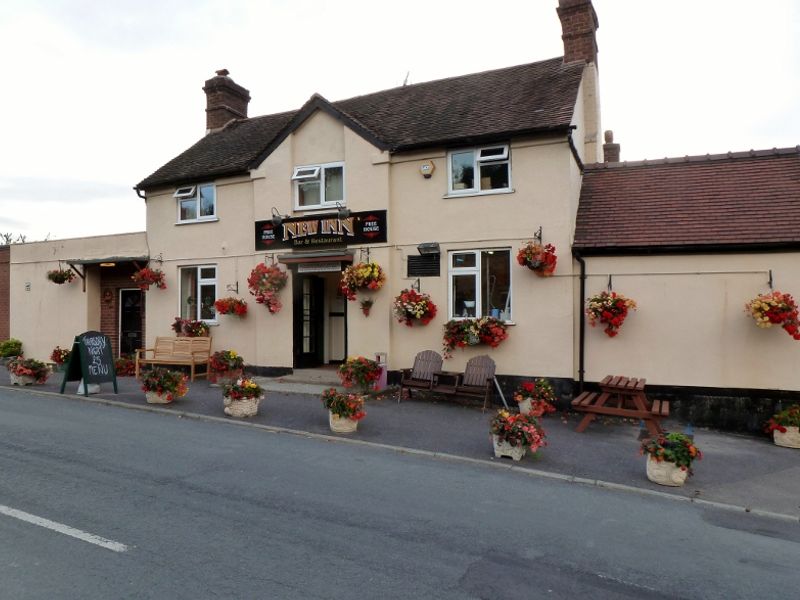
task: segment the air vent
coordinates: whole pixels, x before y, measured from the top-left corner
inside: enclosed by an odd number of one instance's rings
[[[426,254],[424,255],[409,255],[407,259],[407,277],[436,277],[440,276],[440,254]]]

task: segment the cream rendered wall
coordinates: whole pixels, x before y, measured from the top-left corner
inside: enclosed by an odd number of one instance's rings
[[[86,267],[86,292],[82,291],[82,280],[77,277],[72,283],[60,285],[50,282],[46,276],[48,271],[59,268],[59,260],[78,259],[92,260],[120,256],[147,256],[144,232],[137,233],[59,240],[12,245],[10,259],[10,297],[11,311],[10,334],[23,342],[23,350],[26,356],[47,362],[54,346],[70,347],[75,336],[87,330],[100,328],[100,266]],[[31,291],[25,290],[29,282]]]
[[[517,140],[511,143],[513,193],[447,198],[447,167],[445,151],[396,156],[392,158],[390,232],[392,241],[397,245],[391,269],[399,275],[390,282],[389,301],[412,281],[405,279],[407,256],[416,253],[419,242],[438,241],[442,251],[441,277],[421,277],[422,291],[430,294],[440,311],[428,326],[409,328],[393,320],[389,366],[394,369],[410,366],[416,353],[424,348],[441,351],[443,326],[448,319],[448,250],[508,248],[511,254],[512,302],[513,325],[509,327],[509,337],[496,349],[480,346],[456,351],[444,368],[458,370],[473,356],[486,353],[495,360],[499,374],[533,375],[573,377],[572,262],[569,257],[575,186],[571,180],[578,175],[569,165],[574,162],[565,137],[546,139]],[[523,243],[531,238],[541,224],[545,243],[554,243],[559,257],[557,276],[542,279],[516,263],[516,253]],[[433,160],[436,169],[430,179],[423,179],[418,168],[426,160]]]
[[[768,292],[768,270],[772,269],[775,289],[799,295],[800,261],[797,254],[756,254],[587,258],[587,296],[606,289],[607,273],[613,273],[613,289],[635,300],[640,308],[628,316],[616,338],[608,338],[599,327],[587,327],[586,344],[586,381],[596,381],[608,374],[622,374],[647,378],[648,383],[665,385],[794,390],[800,390],[800,344],[779,328],[759,329],[744,310],[744,305],[758,294]],[[656,273],[700,273],[714,271],[737,272],[725,274],[690,274],[660,275]]]

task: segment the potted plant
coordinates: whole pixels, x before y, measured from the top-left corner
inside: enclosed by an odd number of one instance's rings
[[[703,458],[701,452],[687,435],[679,433],[665,433],[657,437],[643,440],[641,447],[641,454],[647,455],[647,462],[646,473],[649,480],[660,485],[677,487],[683,485],[687,477],[693,474],[691,466],[693,461]]]
[[[163,272],[159,269],[152,269],[148,267],[145,267],[138,270],[131,276],[131,280],[142,290],[145,291],[149,290],[150,286],[154,285],[159,289],[166,289],[165,277]]]
[[[289,276],[276,265],[272,265],[268,266],[263,263],[259,263],[252,271],[247,280],[248,285],[251,295],[254,295],[257,303],[265,305],[270,313],[274,314],[280,311],[282,305],[278,298],[278,293],[285,287]]]
[[[382,367],[375,361],[362,356],[348,357],[346,361],[339,366],[338,373],[343,386],[347,388],[356,386],[363,392],[368,391],[380,378]]]
[[[795,404],[775,414],[766,424],[765,431],[773,433],[773,440],[776,445],[791,448],[800,448],[800,404]]]
[[[491,422],[490,427],[493,443],[495,457],[507,456],[518,462],[529,450],[533,453],[537,452],[539,448],[546,445],[545,433],[535,416],[521,413],[515,414],[503,409],[498,412]]]
[[[556,267],[557,259],[555,252],[555,246],[551,244],[543,245],[539,242],[530,241],[518,251],[517,260],[520,265],[528,268],[541,277],[547,277],[553,275]]]
[[[604,291],[588,298],[586,302],[587,306],[586,311],[590,324],[593,328],[598,322],[605,326],[604,331],[609,337],[615,337],[628,314],[628,310],[636,310],[637,306],[635,301],[615,292],[610,292]]]
[[[408,327],[412,327],[415,322],[426,326],[437,314],[437,307],[432,301],[430,295],[418,292],[412,289],[405,289],[394,299],[393,309],[393,313],[400,323],[405,323]]]
[[[50,281],[59,285],[72,282],[76,277],[74,272],[70,269],[62,269],[58,269],[47,271],[47,277]]]
[[[323,405],[329,410],[329,426],[332,432],[339,433],[350,433],[357,430],[358,421],[365,417],[367,413],[363,410],[364,404],[364,400],[363,396],[356,394],[345,394],[338,392],[335,388],[331,388],[324,391],[322,395],[322,399]]]
[[[142,389],[145,393],[147,403],[156,404],[167,404],[172,402],[177,398],[183,397],[188,391],[187,383],[188,377],[180,372],[158,367],[156,367],[142,373]]]
[[[348,266],[343,272],[340,281],[340,289],[342,293],[348,300],[352,301],[356,300],[356,292],[360,290],[363,291],[377,291],[382,288],[386,280],[386,276],[382,268],[377,263],[371,262],[362,262]]]
[[[224,407],[223,412],[227,415],[234,417],[244,417],[255,416],[258,411],[259,402],[265,397],[262,389],[254,380],[247,378],[240,378],[229,384],[223,386],[224,394]]]
[[[244,365],[244,359],[234,351],[230,350],[223,350],[213,353],[209,360],[209,382],[213,385],[229,385],[241,377]]]
[[[10,338],[1,342],[0,343],[0,364],[4,364],[7,359],[17,357],[22,355],[22,342],[19,340],[14,338]]]
[[[234,315],[243,318],[247,315],[247,304],[245,300],[232,297],[230,297],[215,300],[214,306],[217,313],[223,315]]]
[[[7,368],[9,372],[11,383],[14,385],[24,385],[41,384],[45,382],[48,376],[50,371],[46,364],[35,359],[26,359],[19,355],[8,363]]]
[[[369,316],[372,307],[374,303],[373,299],[369,298],[365,298],[360,301],[360,305],[362,312],[365,316]]]
[[[534,381],[525,381],[520,384],[514,392],[513,397],[518,404],[520,413],[539,417],[556,411],[554,404],[555,398],[555,394],[552,386],[548,380],[539,378]]]
[[[800,318],[797,305],[793,298],[790,294],[774,291],[767,294],[761,294],[745,305],[746,310],[753,318],[759,328],[769,328],[776,324],[781,327],[796,340],[800,340]]]
[[[71,351],[66,349],[62,349],[57,345],[56,347],[52,352],[50,356],[51,361],[56,364],[58,371],[63,370],[64,366],[69,360],[71,355]]]
[[[135,376],[135,361],[128,355],[123,355],[115,359],[114,363],[115,367],[115,372],[117,376]]]
[[[506,323],[492,317],[482,317],[477,319],[460,319],[448,321],[444,326],[443,351],[445,358],[450,358],[454,349],[483,344],[495,348],[508,337]]]
[[[179,317],[175,317],[175,320],[171,326],[171,327],[176,333],[177,337],[208,337],[210,329],[208,325],[204,321],[200,321],[189,319],[183,319]]]

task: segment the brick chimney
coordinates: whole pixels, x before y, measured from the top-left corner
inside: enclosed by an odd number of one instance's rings
[[[562,38],[564,46],[564,63],[568,63],[582,60],[588,63],[597,63],[597,45],[595,33],[599,26],[597,16],[590,0],[560,0],[557,10],[562,26]]]
[[[231,119],[247,118],[247,109],[250,98],[249,91],[232,80],[227,69],[216,70],[216,76],[206,81],[203,89],[207,97],[207,120],[206,131],[207,133],[223,128]]]
[[[606,130],[604,133],[605,142],[603,146],[604,162],[607,163],[615,163],[620,162],[620,144],[614,143],[612,130]]]

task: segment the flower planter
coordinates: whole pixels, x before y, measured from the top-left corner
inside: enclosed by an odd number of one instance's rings
[[[223,385],[229,385],[233,383],[242,376],[244,370],[240,369],[234,370],[220,372],[210,372],[209,377],[210,387],[220,387]]]
[[[19,385],[23,386],[32,385],[36,383],[35,377],[24,375],[17,375],[13,373],[9,373],[10,379],[12,385]]]
[[[783,433],[778,430],[773,430],[773,439],[775,444],[779,446],[791,448],[800,448],[800,427],[796,426],[785,426],[786,433]]]
[[[652,456],[648,456],[646,467],[647,478],[651,481],[657,484],[666,486],[677,487],[683,486],[688,475],[688,470],[683,470],[674,463],[665,461],[657,461]]]
[[[173,399],[169,399],[166,394],[160,394],[156,392],[145,392],[146,399],[147,403],[154,404],[167,404],[173,402]]]
[[[329,410],[329,425],[332,432],[337,433],[351,433],[357,431],[358,420],[346,418],[344,418],[334,413]]]
[[[526,396],[522,401],[518,403],[519,409],[520,414],[530,414],[532,409],[532,398]]]
[[[239,399],[234,400],[225,395],[223,400],[224,406],[223,410],[226,415],[234,417],[248,417],[257,415],[259,403],[262,397]]]
[[[509,457],[515,461],[520,461],[526,453],[526,446],[511,446],[508,442],[500,441],[498,435],[492,435],[495,457],[499,458],[504,457]]]

